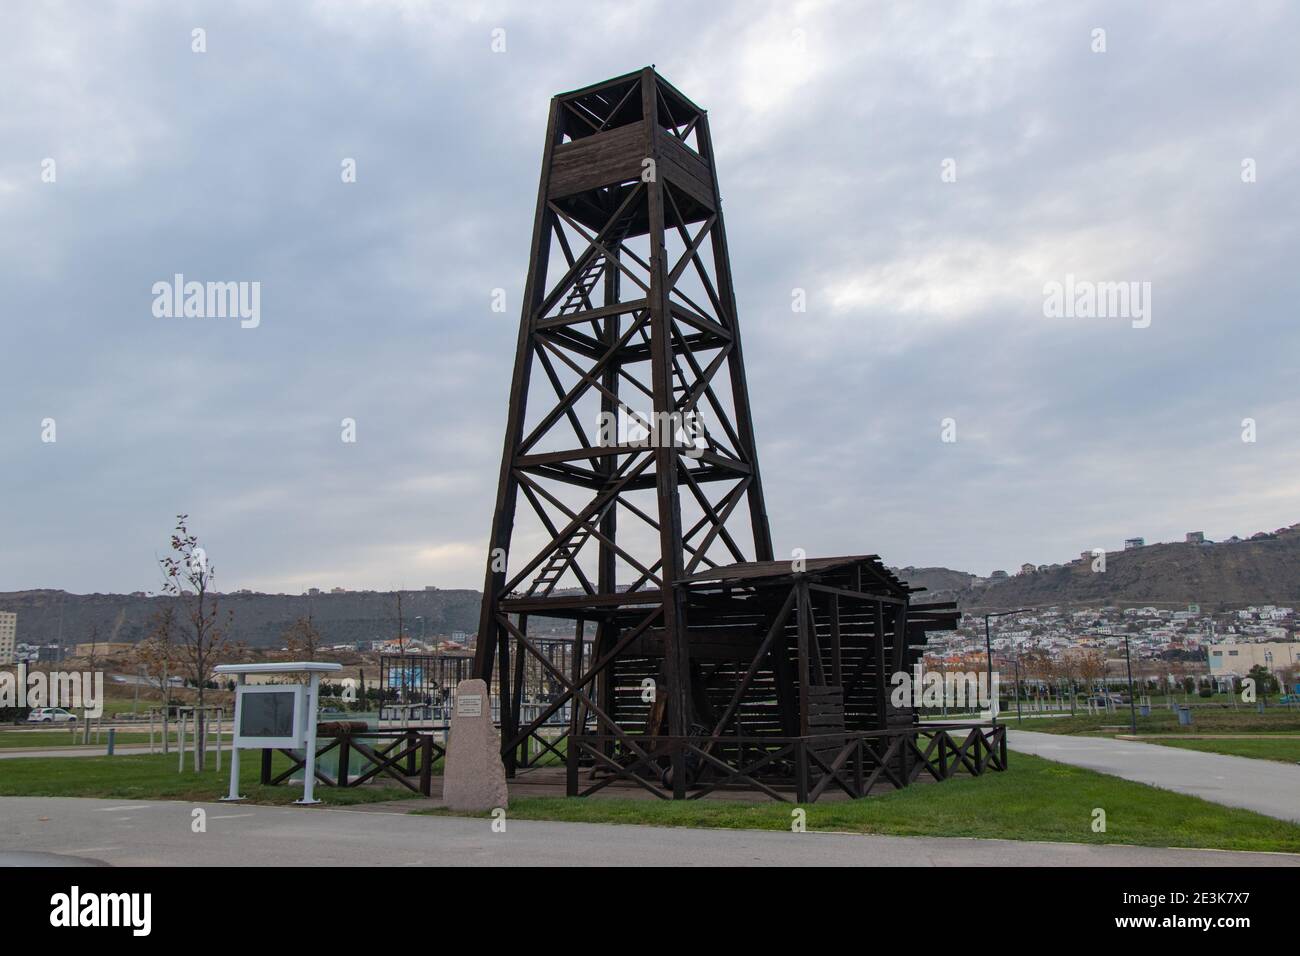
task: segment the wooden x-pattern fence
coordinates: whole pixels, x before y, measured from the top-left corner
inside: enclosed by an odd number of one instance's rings
[[[572,738],[572,749],[589,756],[599,769],[584,789],[572,775],[567,787],[570,796],[589,796],[617,782],[634,784],[662,799],[672,798],[672,788],[663,782],[669,757],[680,752],[691,771],[687,798],[700,799],[721,789],[743,788],[760,792],[778,801],[814,802],[832,787],[857,800],[887,785],[891,790],[909,786],[925,775],[940,782],[962,773],[974,776],[1007,769],[1005,728],[1001,726],[946,724],[880,731],[782,738],[729,738],[722,748],[697,737],[660,737],[632,751],[622,749],[622,740],[605,735],[583,734]]]
[[[413,730],[367,730],[339,733],[317,745],[315,775],[318,782],[327,786],[358,787],[381,778],[394,780],[411,791],[426,796],[433,796],[432,782],[435,764],[445,756],[445,746],[430,733]],[[272,761],[275,750],[268,748],[261,751],[260,782],[265,785],[280,785],[296,774],[303,772],[306,764],[305,754],[301,750],[277,749],[290,760],[290,766],[277,774],[273,774]],[[338,754],[338,772],[335,777],[322,769],[321,758],[334,752]]]

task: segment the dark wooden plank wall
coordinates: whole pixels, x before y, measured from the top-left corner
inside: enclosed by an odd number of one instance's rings
[[[716,209],[713,197],[713,184],[709,167],[700,156],[676,138],[662,133],[659,142],[659,172],[670,182],[679,187],[702,205],[710,209]]]
[[[702,696],[697,693],[697,719],[707,723],[723,713],[754,654],[769,617],[757,611],[717,615],[709,626],[691,626],[693,662]],[[881,729],[874,654],[874,606],[846,599],[840,602],[844,729],[851,731]],[[736,717],[744,736],[781,736],[791,733],[779,707],[778,676],[769,655],[762,663],[741,700]],[[640,729],[649,715],[649,705],[640,700],[643,678],[659,679],[659,660],[653,636],[640,644],[642,654],[622,657],[615,663],[614,693],[619,722]],[[833,666],[828,608],[817,604],[815,616],[823,673],[829,679]],[[791,690],[797,700],[797,620],[792,614],[776,644],[777,654],[782,644],[790,662]],[[894,673],[895,638],[892,614],[885,615],[886,689],[893,690],[887,679]],[[910,725],[916,719],[912,708],[895,708],[886,701],[886,718],[890,727]],[[739,627],[749,627],[751,638],[743,643],[734,638]],[[727,633],[728,641],[709,641],[706,636],[710,630]],[[904,652],[909,669],[919,650],[912,648]],[[905,641],[916,641],[915,634],[905,634]]]
[[[548,194],[552,199],[633,179],[639,179],[642,172],[642,160],[646,157],[644,123],[635,123],[554,147]]]

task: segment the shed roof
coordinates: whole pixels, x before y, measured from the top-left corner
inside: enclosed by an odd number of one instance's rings
[[[700,584],[718,582],[735,582],[785,577],[798,573],[814,575],[846,569],[856,565],[865,565],[878,577],[899,588],[907,591],[924,590],[919,588],[910,588],[881,562],[878,555],[852,555],[803,559],[798,571],[793,560],[742,562],[710,568],[681,579],[685,584]]]

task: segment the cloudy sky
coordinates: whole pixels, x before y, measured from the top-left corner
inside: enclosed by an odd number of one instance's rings
[[[547,4],[59,2],[17,0],[0,14],[0,589],[154,590],[175,513],[188,512],[226,590],[480,585],[518,317],[490,310],[494,287],[519,303],[549,96],[650,64],[708,111],[716,145],[768,506],[778,553],[879,553],[893,565],[944,565],[976,572],[1066,559],[1135,534],[1166,541],[1197,529],[1216,539],[1300,521],[1300,136],[1300,10],[1284,2],[864,4]],[[154,316],[152,286],[174,276],[261,282],[261,323]],[[1044,286],[1070,275],[1080,282],[1150,282],[1150,319],[1045,316]],[[807,289],[808,312],[791,313],[793,288]],[[357,442],[340,442],[341,419],[356,419]],[[341,182],[344,159],[356,160],[357,182]],[[193,52],[193,29],[206,30],[206,53]],[[957,441],[943,442],[942,420],[953,419]]]

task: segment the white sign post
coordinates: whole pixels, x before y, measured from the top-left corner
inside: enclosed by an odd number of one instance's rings
[[[314,796],[317,734],[316,724],[320,674],[341,670],[342,664],[327,662],[278,662],[274,663],[219,665],[215,673],[238,675],[229,792],[223,800],[236,801],[244,799],[238,792],[240,767],[240,749],[302,749],[304,754],[304,773],[303,796],[294,803],[305,805],[320,803]],[[249,674],[308,674],[310,683],[250,685],[246,682]]]
[[[304,782],[303,797],[294,803],[308,805],[321,802],[314,797],[316,760],[317,726],[316,718],[318,707],[320,674],[313,671],[310,675],[310,682],[305,711],[305,735],[304,752],[306,759],[304,770]]]
[[[238,740],[238,732],[239,718],[238,709],[236,705],[232,734],[230,787],[227,796],[222,798],[223,801],[232,802],[242,801],[244,797],[238,793],[240,769],[240,750]],[[238,702],[238,693],[246,684],[246,675],[242,673],[238,675],[237,698]]]

